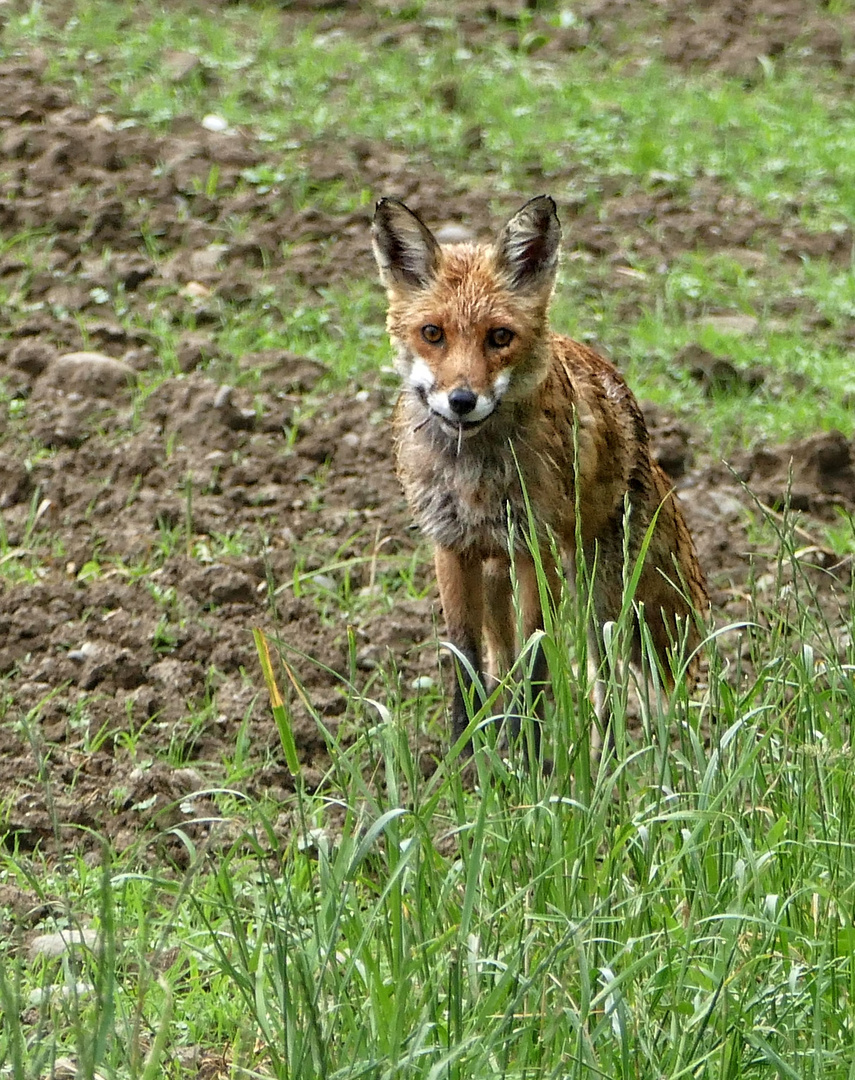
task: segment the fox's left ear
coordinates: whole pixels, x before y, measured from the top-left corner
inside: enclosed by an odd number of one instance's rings
[[[549,196],[544,195],[530,200],[510,220],[496,241],[496,250],[499,263],[508,274],[512,288],[525,292],[537,292],[552,288],[557,270],[561,230],[554,200]]]

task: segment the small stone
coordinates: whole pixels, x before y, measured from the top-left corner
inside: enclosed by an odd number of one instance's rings
[[[208,114],[202,118],[201,123],[202,127],[209,131],[219,133],[226,132],[229,128],[229,123],[225,118],[217,114]]]
[[[67,983],[34,988],[28,996],[28,1004],[32,1007],[38,1007],[54,998],[60,998],[64,1000],[71,998],[80,998],[90,995],[94,992],[94,986],[90,983],[81,980],[76,982],[73,986]],[[69,1059],[56,1059],[51,1074],[54,1080],[75,1080],[79,1075],[76,1065]],[[101,1076],[94,1072],[93,1077]]]
[[[755,316],[738,314],[732,315],[715,315],[707,316],[698,320],[698,325],[714,330],[719,333],[737,336],[744,336],[752,334],[758,329],[759,321]]]
[[[119,396],[129,396],[131,388],[136,381],[136,374],[130,365],[107,355],[95,352],[75,352],[61,355],[49,364],[37,384],[35,392],[38,397],[47,396],[47,391],[58,391],[64,395],[77,394],[84,398],[112,399]]]
[[[94,643],[87,641],[82,644],[79,648],[70,650],[67,655],[69,659],[78,662],[84,662],[97,655],[98,648]]]
[[[321,588],[331,592],[336,592],[336,584],[335,580],[332,576],[322,573],[317,573],[312,576],[312,581]]]
[[[29,954],[32,960],[39,956],[56,958],[78,946],[90,949],[94,949],[98,942],[98,932],[94,929],[66,929],[58,932],[40,935],[32,940],[29,947]]]
[[[211,295],[211,289],[205,285],[197,281],[189,281],[180,291],[180,295],[190,299],[208,299]]]

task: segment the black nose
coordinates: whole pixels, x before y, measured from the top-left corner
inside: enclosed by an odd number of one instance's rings
[[[448,394],[448,402],[450,407],[458,416],[463,417],[475,408],[477,401],[477,395],[469,389],[463,388],[456,388]]]

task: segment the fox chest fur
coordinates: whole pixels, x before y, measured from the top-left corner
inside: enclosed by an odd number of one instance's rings
[[[528,518],[523,490],[530,492],[541,487],[538,463],[507,423],[499,425],[507,430],[495,433],[504,437],[487,439],[476,437],[460,443],[429,423],[416,432],[418,411],[405,393],[398,404],[395,417],[398,472],[416,522],[422,531],[437,544],[458,551],[476,551],[483,557],[508,552],[509,522],[518,540],[523,539],[519,528],[527,526]]]
[[[591,574],[594,626],[589,645],[596,662],[602,628],[619,617],[625,606],[625,562],[637,563],[634,598],[666,681],[673,647],[697,648],[700,638],[695,616],[708,606],[706,587],[676,494],[651,455],[648,434],[637,402],[613,364],[589,348],[550,331],[548,313],[557,268],[560,228],[553,200],[543,195],[524,205],[491,243],[441,246],[422,220],[399,201],[386,199],[377,204],[373,229],[374,250],[389,302],[387,324],[403,386],[394,417],[398,472],[418,527],[433,541],[437,579],[448,635],[457,657],[451,730],[460,739],[470,720],[469,692],[483,663],[495,678],[513,670],[518,643],[513,598],[517,581],[522,635],[527,639],[545,627],[543,605],[556,603],[561,574],[550,543],[554,537],[568,562],[574,563],[580,535],[584,562]],[[547,673],[544,651],[538,647],[531,662],[531,683],[542,685]],[[641,621],[632,639],[632,661],[641,661]],[[687,668],[692,679],[697,665],[693,658]],[[508,555],[514,547],[514,574]]]
[[[472,438],[456,438],[440,424],[425,420],[424,406],[418,395],[405,387],[398,402],[394,419],[398,472],[417,524],[436,544],[461,552],[471,551],[485,558],[509,553],[509,526],[517,548],[524,547],[533,524],[539,542],[546,541],[550,532],[556,535],[566,550],[575,548],[576,482],[586,493],[580,531],[586,545],[610,528],[623,513],[624,494],[632,485],[645,486],[644,459],[638,455],[637,432],[644,429],[636,406],[619,374],[608,362],[584,346],[556,335],[552,343],[548,374],[529,400],[504,406]]]

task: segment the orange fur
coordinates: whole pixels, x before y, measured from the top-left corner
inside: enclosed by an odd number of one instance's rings
[[[689,648],[699,643],[697,617],[710,603],[694,546],[669,480],[652,458],[645,423],[635,398],[614,366],[591,348],[551,332],[548,315],[557,266],[560,229],[552,200],[541,196],[520,209],[493,244],[439,246],[426,226],[400,202],[381,200],[374,224],[374,250],[389,299],[388,326],[403,384],[394,419],[398,472],[418,525],[434,541],[437,577],[449,638],[477,672],[482,666],[482,637],[486,643],[486,668],[499,677],[512,664],[516,647],[510,585],[509,520],[516,524],[515,563],[527,636],[544,625],[533,562],[525,540],[529,525],[527,498],[551,590],[556,595],[559,577],[549,558],[551,533],[571,567],[576,557],[576,506],[585,561],[595,568],[593,598],[598,626],[617,617],[622,606],[625,547],[632,561],[654,516],[656,523],[636,593],[665,672],[670,647],[687,621]],[[455,694],[452,729],[457,738],[467,725],[463,674]],[[535,681],[545,677],[543,656],[535,660]],[[628,542],[624,540],[625,500],[630,507]]]

